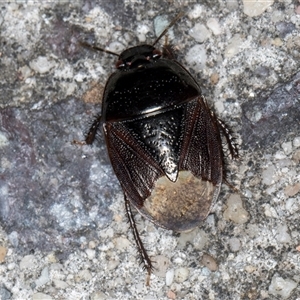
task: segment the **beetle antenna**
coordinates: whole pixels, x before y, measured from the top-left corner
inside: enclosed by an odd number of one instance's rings
[[[153,46],[161,39],[174,24],[184,15],[184,13],[182,10],[170,23],[158,37],[154,42],[152,45]]]
[[[84,47],[89,48],[94,50],[103,52],[114,55],[119,57],[119,54],[109,50],[107,50],[103,48],[88,44],[89,43],[84,42],[80,42],[80,45]]]

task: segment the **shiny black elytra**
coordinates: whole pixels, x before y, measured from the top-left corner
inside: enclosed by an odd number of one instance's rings
[[[91,145],[102,122],[109,156],[114,170],[124,192],[126,211],[143,264],[149,275],[153,266],[139,235],[131,208],[131,204],[144,216],[157,225],[177,232],[186,231],[196,227],[206,218],[219,195],[224,172],[224,154],[222,146],[221,131],[225,136],[232,159],[238,157],[238,151],[224,123],[218,120],[207,104],[197,83],[188,71],[173,58],[171,48],[167,45],[160,51],[153,46],[176,21],[178,16],[165,30],[152,45],[140,45],[125,50],[118,56],[117,71],[110,76],[105,87],[102,103],[102,116],[97,117],[86,136],[86,143]],[[92,48],[117,55],[112,52],[91,46]]]

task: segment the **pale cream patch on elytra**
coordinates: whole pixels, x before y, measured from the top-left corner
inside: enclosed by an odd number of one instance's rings
[[[179,171],[177,180],[174,182],[171,181],[165,176],[160,177],[156,182],[151,194],[145,201],[143,207],[138,209],[142,214],[158,225],[171,230],[178,232],[186,231],[196,227],[206,218],[210,211],[219,194],[221,183],[214,185],[209,181],[203,180],[196,177],[189,171]]]

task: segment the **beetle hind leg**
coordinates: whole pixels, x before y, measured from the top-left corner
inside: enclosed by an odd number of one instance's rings
[[[125,205],[126,213],[134,238],[135,241],[140,255],[141,263],[142,263],[144,268],[147,272],[148,276],[147,277],[147,285],[149,285],[150,276],[153,269],[152,261],[151,260],[148,255],[143,243],[140,237],[139,233],[137,229],[136,224],[131,208],[129,200],[124,195],[125,199]]]

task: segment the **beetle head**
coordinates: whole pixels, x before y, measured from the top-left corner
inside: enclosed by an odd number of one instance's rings
[[[155,61],[161,57],[162,53],[152,45],[146,45],[148,44],[144,45],[135,46],[125,50],[120,54],[119,59],[116,64],[117,69],[122,70],[126,70],[140,68],[144,67],[146,65]]]

